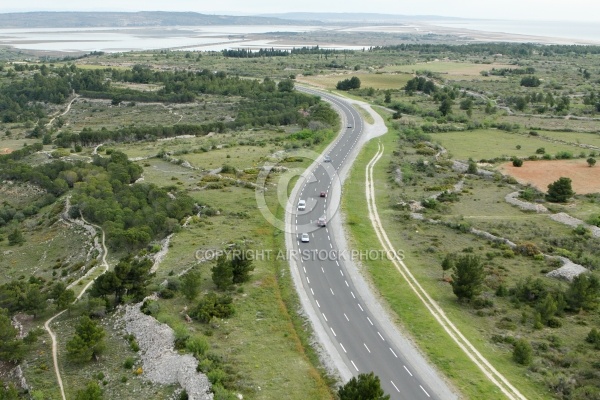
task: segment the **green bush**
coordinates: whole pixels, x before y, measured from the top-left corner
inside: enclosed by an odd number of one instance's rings
[[[135,360],[131,357],[129,357],[124,361],[123,366],[126,369],[130,369],[134,366],[135,362]]]
[[[520,339],[514,344],[513,356],[513,360],[519,364],[524,365],[530,365],[533,359],[533,350],[529,342],[524,339]]]
[[[226,318],[234,314],[233,299],[227,295],[218,295],[215,293],[208,293],[199,303],[195,309],[191,312],[190,316],[202,322],[207,323],[214,317],[219,318]]]
[[[195,337],[188,340],[186,344],[187,350],[191,353],[197,358],[199,358],[204,355],[209,348],[209,345],[207,341],[204,337]]]

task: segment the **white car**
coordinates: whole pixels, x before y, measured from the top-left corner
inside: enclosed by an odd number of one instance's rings
[[[305,243],[309,242],[310,238],[309,239],[309,234],[307,233],[303,233],[301,236],[301,242]]]
[[[326,226],[326,218],[324,217],[320,217],[317,221],[317,225],[320,227],[322,227]]]
[[[297,207],[299,211],[304,211],[306,208],[306,201],[304,200],[299,200],[298,205]]]
[[[324,162],[331,162],[331,157],[329,155],[325,155],[327,156],[324,156]]]

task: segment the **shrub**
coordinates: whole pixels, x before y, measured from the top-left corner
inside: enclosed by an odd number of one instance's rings
[[[588,334],[585,340],[589,343],[594,345],[595,348],[600,350],[600,333],[596,328],[592,328],[590,332]]]
[[[141,307],[141,310],[144,314],[149,315],[156,315],[160,310],[160,306],[158,302],[153,300],[145,300]]]
[[[191,353],[197,358],[199,358],[205,354],[209,347],[208,343],[204,337],[195,337],[188,340],[186,344],[187,350]]]
[[[555,317],[554,317],[547,319],[546,325],[551,328],[558,328],[562,326],[562,324],[561,320]]]
[[[557,153],[556,152],[555,158],[558,159],[571,159],[573,158],[573,154],[567,151],[561,151]]]
[[[168,288],[162,288],[159,293],[159,297],[165,299],[170,299],[175,297],[175,292]]]
[[[516,246],[515,251],[517,253],[526,256],[532,257],[536,255],[541,253],[540,249],[539,248],[535,243],[529,242],[525,242]]]
[[[519,364],[524,365],[530,365],[533,359],[533,351],[531,346],[528,341],[524,339],[520,339],[514,344],[513,356],[513,360]]]
[[[219,318],[226,318],[234,314],[233,299],[227,295],[218,295],[215,293],[209,293],[202,299],[190,315],[194,318],[202,322],[207,323],[214,317]]]
[[[524,161],[518,158],[513,158],[512,163],[513,166],[516,167],[522,167]]]
[[[134,366],[135,362],[135,361],[132,357],[128,357],[123,364],[123,367],[126,369],[130,369]]]

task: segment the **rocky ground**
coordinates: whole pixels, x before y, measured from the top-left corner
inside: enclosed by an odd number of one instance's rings
[[[191,354],[178,354],[174,349],[174,332],[168,325],[160,323],[155,319],[142,313],[140,309],[142,303],[126,306],[124,316],[125,330],[129,333],[134,335],[139,345],[143,372],[142,377],[154,383],[163,384],[178,384],[187,392],[189,400],[212,400],[213,396],[209,382],[206,376],[196,371],[197,361]]]

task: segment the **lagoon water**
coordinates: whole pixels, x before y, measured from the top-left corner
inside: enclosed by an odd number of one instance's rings
[[[234,26],[168,27],[144,28],[70,28],[0,29],[0,44],[14,47],[19,49],[32,50],[71,52],[88,52],[93,51],[116,52],[135,50],[166,49],[197,50],[218,50],[241,47],[253,47],[253,41],[247,38],[246,35],[273,32],[304,32],[325,29],[321,27],[299,26],[241,26]]]
[[[600,42],[600,24],[591,22],[553,21],[526,21],[504,20],[466,20],[450,21],[447,20],[443,21],[429,21],[431,25],[460,29],[465,29],[479,31],[504,33],[533,36],[567,39],[573,39],[573,43],[581,43]]]
[[[291,48],[295,45],[263,39],[252,38],[251,35],[275,32],[303,32],[335,30],[338,34],[343,31],[400,32],[422,32],[434,26],[473,31],[496,32],[512,34],[568,39],[571,43],[600,43],[600,24],[578,22],[475,20],[432,20],[423,23],[391,26],[348,26],[344,27],[322,26],[256,26],[256,25],[173,27],[115,28],[62,28],[0,29],[0,44],[26,50],[70,52],[89,52],[93,51],[118,52],[137,50],[171,49],[180,50],[218,51],[231,48],[258,49],[262,47]],[[347,49],[361,49],[365,46],[319,43],[322,48]],[[313,46],[318,43],[302,43],[303,46]],[[519,41],[518,38],[510,41]]]

